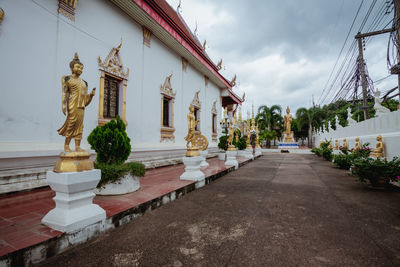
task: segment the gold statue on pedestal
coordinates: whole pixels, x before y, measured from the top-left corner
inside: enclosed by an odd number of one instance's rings
[[[360,141],[360,138],[358,137],[356,138],[355,139],[355,148],[354,146],[353,150],[356,150],[354,151],[359,150],[361,149]]]
[[[336,138],[335,143],[334,150],[339,150],[339,142]]]
[[[194,111],[194,106],[191,104],[189,107],[189,114],[187,115],[188,123],[188,133],[184,139],[188,142],[187,143],[186,145],[187,149],[186,156],[189,157],[199,156],[200,154],[197,147],[193,144],[193,143],[195,136],[195,129],[200,120],[200,119],[195,120]]]
[[[76,52],[74,58],[70,63],[70,68],[73,75],[63,76],[62,79],[62,112],[67,116],[64,125],[57,131],[60,135],[65,136],[64,152],[60,154],[61,159],[57,161],[53,172],[69,172],[89,170],[93,169],[93,161],[89,160],[90,153],[80,148],[80,145],[82,137],[84,116],[84,110],[87,105],[89,105],[95,93],[95,87],[88,95],[88,89],[87,82],[80,78],[83,69],[83,65],[80,61],[77,53]],[[75,141],[75,152],[72,152],[69,146],[70,142],[73,138]]]
[[[328,148],[330,149],[334,148],[332,146],[332,141],[329,141],[329,143]]]
[[[250,131],[251,128],[250,123],[250,119],[247,119],[246,129],[247,133],[246,145],[246,149],[252,149],[252,147],[250,143],[250,136],[251,138]]]
[[[236,149],[234,145],[233,144],[234,131],[232,123],[230,123],[229,128],[229,136],[227,140],[228,146],[227,150],[230,151],[235,151]]]
[[[380,134],[376,139],[377,141],[376,148],[371,151],[370,156],[370,157],[381,158],[379,157],[384,157],[383,148],[382,136]]]
[[[347,139],[345,138],[344,137],[343,142],[342,149],[344,150],[348,150],[348,148]]]
[[[290,115],[290,111],[289,107],[287,107],[285,116],[284,117],[284,127],[285,131],[284,133],[285,139],[284,137],[284,142],[292,142],[294,141],[292,137],[293,133],[291,130],[291,124],[293,119],[291,113]]]
[[[259,130],[257,125],[256,130],[256,142],[255,140],[256,146],[254,147],[258,148],[262,148],[260,147],[259,138]]]

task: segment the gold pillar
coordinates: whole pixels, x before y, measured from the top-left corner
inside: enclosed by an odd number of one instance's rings
[[[99,113],[98,118],[100,119],[104,119],[103,113],[104,111],[104,89],[105,73],[103,72],[101,72],[99,91]]]

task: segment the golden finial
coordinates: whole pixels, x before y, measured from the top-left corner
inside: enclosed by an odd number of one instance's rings
[[[1,7],[0,10],[0,23],[1,23],[4,17],[5,12],[4,11]]]
[[[217,65],[217,69],[220,70],[222,69],[222,59],[220,59]]]
[[[242,102],[245,102],[245,91],[242,96]]]
[[[205,40],[202,46],[202,49],[205,50],[206,50],[206,45],[207,41]]]
[[[122,46],[122,38],[121,36],[121,41],[118,47],[116,49],[118,53],[119,51]]]
[[[236,77],[237,79],[236,75],[236,73],[230,83],[233,88],[236,84]]]

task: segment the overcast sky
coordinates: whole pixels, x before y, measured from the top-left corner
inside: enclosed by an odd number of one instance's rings
[[[223,59],[223,69],[221,73],[230,80],[237,73],[237,86],[232,90],[240,96],[245,92],[247,97],[244,109],[250,108],[252,103],[257,107],[264,104],[270,106],[277,103],[284,108],[289,105],[293,114],[298,107],[312,107],[312,95],[317,105],[323,90],[335,63],[350,27],[362,0],[247,0],[181,0],[181,14],[193,32],[197,24],[197,36],[201,42],[207,40],[206,51],[214,62]],[[388,75],[386,56],[389,33],[369,39],[364,54],[370,76],[374,82]],[[363,4],[343,54],[345,54],[374,0],[364,0]],[[383,91],[396,86],[396,77],[389,77],[375,85]],[[378,0],[365,27],[363,32],[367,30],[375,14],[386,0]],[[380,30],[393,18],[393,12],[382,19]],[[180,0],[167,0],[175,10]]]

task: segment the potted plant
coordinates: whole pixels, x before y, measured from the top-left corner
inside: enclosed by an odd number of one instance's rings
[[[376,158],[378,159],[370,158],[361,158],[354,160],[352,170],[352,175],[358,175],[361,182],[369,181],[372,187],[388,187],[391,181],[395,181],[400,174],[400,159],[394,156],[393,160],[389,161],[386,159]]]
[[[106,195],[113,195],[129,193],[138,190],[140,187],[139,177],[145,176],[145,167],[142,163],[133,162],[125,163],[131,152],[130,138],[127,135],[125,131],[126,127],[123,121],[117,116],[116,120],[112,120],[103,126],[97,126],[88,137],[88,141],[92,149],[96,151],[97,155],[95,165],[96,168],[101,170],[101,179],[95,190],[95,194]]]
[[[226,136],[221,136],[219,139],[218,147],[219,149],[218,156],[219,160],[225,160],[227,147],[228,146],[227,141],[228,137]]]

